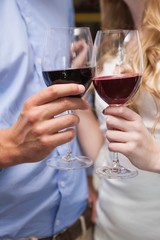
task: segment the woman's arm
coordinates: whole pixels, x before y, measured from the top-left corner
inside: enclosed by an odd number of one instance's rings
[[[93,113],[90,109],[88,109],[84,111],[79,110],[77,111],[76,112],[81,120],[77,126],[77,132],[79,141],[82,148],[85,154],[86,155],[91,159],[95,161],[101,148],[104,142],[104,136],[100,130],[99,128],[99,124],[97,119]]]

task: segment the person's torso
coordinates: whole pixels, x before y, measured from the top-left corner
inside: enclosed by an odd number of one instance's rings
[[[143,240],[158,240],[160,235],[160,230],[159,226],[160,218],[160,189],[159,185],[160,179],[160,175],[155,173],[138,170],[138,176],[134,178],[125,180],[102,180],[99,184],[99,200],[97,210],[97,224],[95,236],[95,240],[136,240],[134,239]],[[143,119],[145,125],[148,129],[150,131],[155,123],[158,112],[156,107],[160,106],[160,100],[156,105],[149,93],[144,92],[138,100],[139,112]],[[95,100],[95,106],[98,114],[102,130],[106,131],[105,117],[101,111],[107,106],[96,93]],[[107,147],[104,147],[99,157],[99,162],[98,167],[104,161],[111,159],[111,154],[107,151]],[[119,159],[121,164],[130,168],[135,168],[126,157],[119,153]],[[160,141],[160,124],[157,124],[154,136],[157,141]]]
[[[22,164],[4,169],[0,173],[0,239],[16,239],[29,236],[36,236],[40,237],[49,236],[61,230],[75,221],[84,209],[86,205],[87,195],[87,187],[85,170],[69,171],[60,171],[47,167],[46,160],[36,163]],[[68,26],[72,14],[68,11],[70,1],[57,0],[22,0],[2,0],[0,4],[0,17],[1,27],[0,50],[0,95],[1,99],[0,112],[0,128],[7,128],[16,122],[17,118],[26,99],[36,92],[46,87],[43,81],[42,75],[41,62],[44,37],[47,27]],[[66,152],[66,148],[64,145],[57,148],[49,157],[55,157]],[[73,142],[73,154],[78,154],[79,150],[76,138]]]

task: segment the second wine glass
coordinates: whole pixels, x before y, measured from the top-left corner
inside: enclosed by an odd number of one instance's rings
[[[140,86],[142,76],[143,66],[143,61],[141,45],[139,37],[139,34],[137,30],[106,30],[102,31],[98,31],[95,39],[94,48],[94,56],[96,59],[96,73],[93,79],[93,83],[96,90],[98,94],[108,105],[113,106],[117,106],[129,104],[132,100]],[[128,169],[120,164],[118,157],[118,153],[113,153],[112,166],[105,166],[95,169],[98,175],[107,179],[111,178],[118,179],[125,179],[137,176],[138,172],[134,169]]]
[[[92,56],[93,44],[90,29],[86,27],[74,28],[68,28],[49,28],[46,35],[46,39],[44,49],[44,54],[42,64],[42,68],[43,72],[44,80],[47,86],[50,86],[54,84],[66,84],[73,83],[82,84],[85,86],[86,92],[92,82],[92,78],[94,74],[94,68],[92,60]],[[93,161],[85,156],[73,156],[71,149],[71,142],[66,144],[66,154],[55,159],[53,158],[48,160],[47,164],[51,167],[58,169],[68,170],[73,169],[78,169],[88,167],[92,165]],[[69,111],[63,114],[76,114],[72,111]],[[81,95],[73,97],[83,97]]]

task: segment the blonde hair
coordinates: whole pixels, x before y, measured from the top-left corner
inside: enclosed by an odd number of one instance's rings
[[[141,38],[142,47],[144,64],[144,70],[142,78],[142,83],[139,92],[140,93],[136,96],[138,97],[141,92],[145,90],[146,91],[150,93],[154,100],[157,107],[157,117],[151,131],[152,133],[155,132],[156,127],[157,125],[160,121],[160,110],[158,107],[157,100],[160,99],[160,89],[159,85],[160,75],[160,67],[158,70],[157,65],[159,61],[160,63],[160,1],[158,0],[146,0],[144,13],[143,14],[141,30],[140,32]],[[135,110],[137,110],[136,103],[136,98],[135,100],[131,105],[131,107]],[[135,62],[136,60],[136,53],[135,55]]]
[[[160,90],[158,87],[158,81],[160,78],[160,70],[157,70],[157,64],[160,60],[160,1],[158,0],[147,0],[146,2],[146,6],[142,22],[141,38],[142,44],[142,48],[144,60],[144,71],[143,76],[142,87],[151,93],[152,96],[156,98],[160,98]],[[152,78],[153,82],[151,88],[148,83]]]
[[[157,107],[157,119],[155,119],[155,123],[151,132],[155,131],[156,126],[159,121],[160,123],[160,110],[158,107],[157,100],[160,99],[160,89],[159,85],[160,73],[160,68],[157,70],[157,63],[160,62],[160,0],[146,0],[145,4],[145,8],[142,19],[142,24],[140,32],[142,47],[144,63],[144,70],[142,78],[142,83],[138,93],[134,99],[130,104],[131,108],[138,112],[138,108],[136,100],[140,94],[142,90],[150,93],[154,100]],[[125,28],[125,24],[121,25],[127,21],[128,21],[129,17],[128,12],[125,16],[121,8],[125,3],[121,0],[101,0],[102,28],[114,29],[115,27],[120,28]],[[135,48],[132,53],[134,57],[134,61],[136,66],[137,58],[137,53]],[[117,13],[115,9],[116,4],[119,4],[119,10]],[[110,22],[110,24],[107,23]],[[132,29],[132,27],[129,28]],[[118,24],[119,21],[119,26]]]
[[[160,59],[160,0],[146,0],[145,8],[142,21],[142,28],[140,33],[141,35],[142,48],[144,61],[144,71],[143,76],[142,87],[151,93],[155,97],[160,97],[160,91],[158,88],[158,76],[160,72],[157,72],[157,64]],[[132,20],[131,14],[128,9],[126,4],[121,0],[101,0],[101,23],[102,29],[112,29],[121,28],[125,30],[126,22]],[[153,83],[152,87],[149,87],[148,81],[153,78]],[[133,29],[134,25],[130,25],[129,29]],[[136,55],[134,52],[135,56],[135,62],[136,60]],[[125,9],[122,8],[126,5]]]

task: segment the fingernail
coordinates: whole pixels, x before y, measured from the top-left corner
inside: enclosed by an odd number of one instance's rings
[[[80,91],[80,92],[84,92],[85,88],[83,85],[78,85],[78,87]]]

